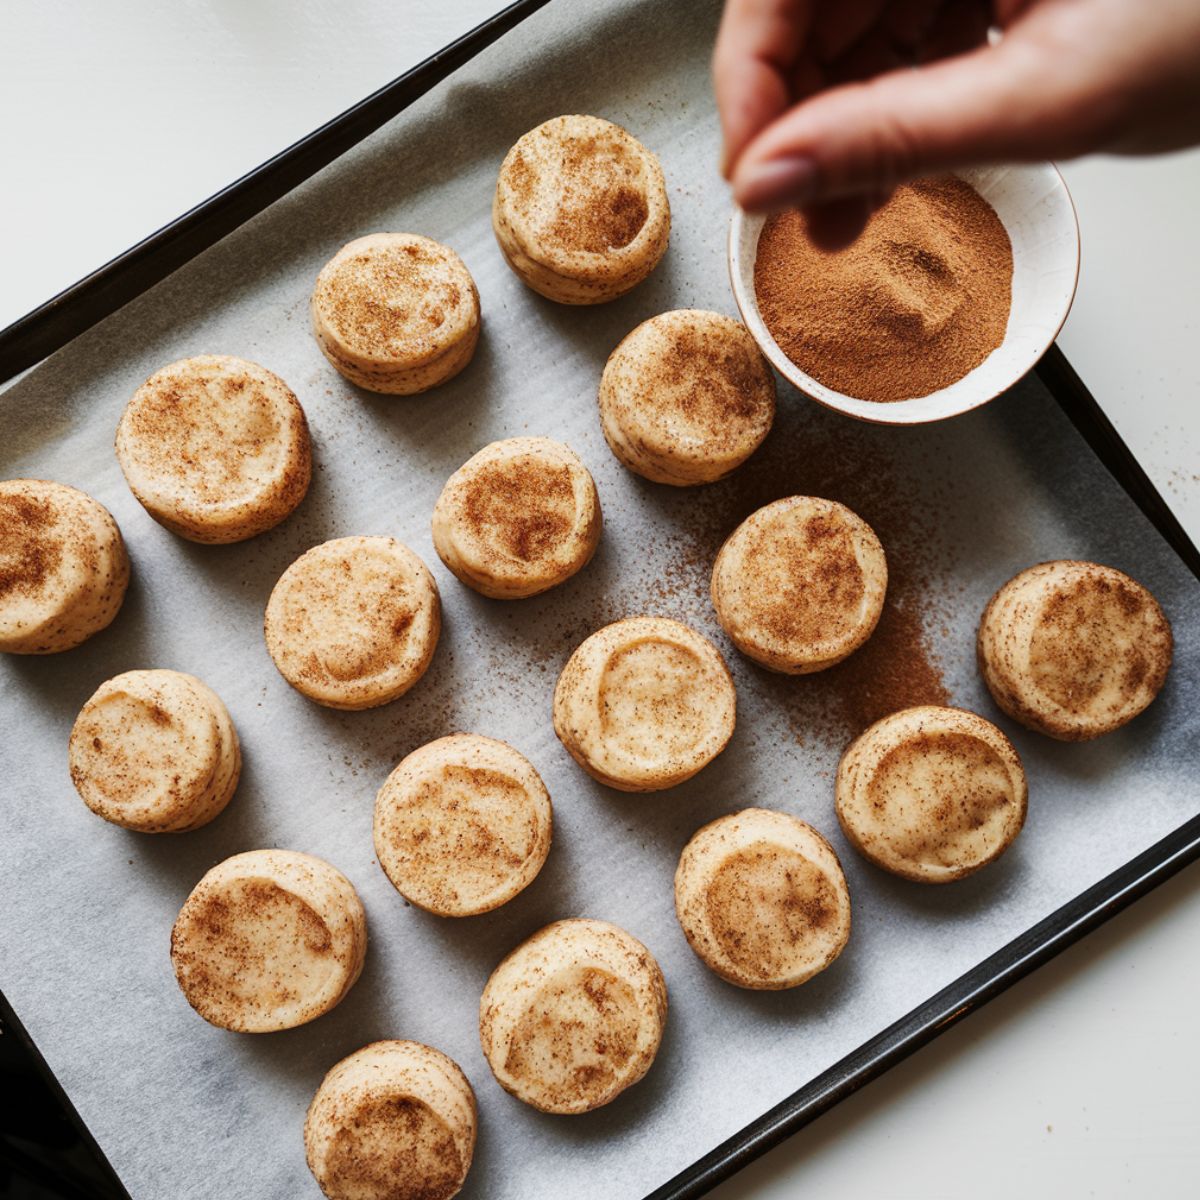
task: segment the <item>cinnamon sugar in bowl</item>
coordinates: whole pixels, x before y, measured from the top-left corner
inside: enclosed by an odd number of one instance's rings
[[[911,191],[956,191],[966,200],[964,182],[978,194],[970,219],[984,225],[977,245],[948,266],[962,272],[962,312],[910,314],[924,326],[908,339],[902,321],[897,327],[898,343],[913,348],[907,356],[884,338],[872,343],[853,306],[845,306],[844,344],[836,306],[810,299],[804,288],[780,288],[779,294],[796,293],[795,310],[782,313],[778,295],[759,294],[755,277],[760,253],[778,253],[779,236],[759,243],[770,219],[735,210],[729,234],[729,262],[733,293],[744,322],[768,360],[792,385],[818,402],[859,419],[885,424],[915,424],[944,419],[980,406],[1010,388],[1039,361],[1063,325],[1074,297],[1079,267],[1079,231],[1073,204],[1060,173],[1049,163],[964,170],[945,180],[917,185]],[[834,272],[846,269],[846,255],[864,260],[854,267],[869,272],[868,250],[880,255],[879,280],[888,281],[893,270],[884,257],[900,249],[920,250],[925,232],[917,224],[914,247],[896,246],[869,233],[851,250],[829,255],[829,277],[821,278],[821,255],[810,255],[806,266],[820,284],[835,287]],[[1011,246],[1011,298],[1004,321],[1005,265],[996,251],[1005,233]],[[786,263],[767,273],[786,283]],[[992,211],[1004,231],[985,228]],[[797,223],[791,213],[776,220]],[[919,205],[908,216],[919,220]],[[930,240],[939,234],[930,224]],[[890,280],[902,289],[906,280]]]

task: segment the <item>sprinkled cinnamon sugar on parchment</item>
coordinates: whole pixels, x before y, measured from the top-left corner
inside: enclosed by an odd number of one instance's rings
[[[489,667],[500,687],[520,685],[531,669],[545,676],[550,687],[570,653],[589,635],[608,622],[639,614],[670,616],[683,621],[713,640],[734,670],[740,692],[749,686],[784,713],[799,742],[821,741],[838,749],[879,717],[912,705],[949,703],[937,645],[956,605],[942,572],[948,556],[940,531],[938,507],[954,500],[937,481],[933,462],[919,482],[908,475],[921,458],[887,449],[894,432],[832,417],[794,394],[782,395],[776,428],[749,463],[716,484],[681,490],[646,483],[636,503],[654,516],[655,531],[642,554],[607,564],[605,542],[594,561],[526,626],[526,609],[502,616],[489,647]],[[805,676],[785,676],[764,670],[737,653],[718,627],[709,592],[712,567],[723,541],[748,515],[772,501],[793,494],[818,495],[847,504],[877,531],[888,559],[889,583],[881,620],[868,642],[837,667]]]
[[[761,453],[736,474],[696,496],[681,530],[680,544],[655,599],[664,608],[680,602],[698,616],[711,609],[708,593],[712,562],[725,537],[749,514],[773,500],[792,494],[815,495],[844,502],[874,528],[884,547],[890,574],[881,620],[868,642],[841,664],[801,678],[784,676],[746,664],[758,685],[786,709],[793,731],[802,742],[812,737],[841,744],[884,715],[916,704],[945,704],[949,701],[932,632],[946,608],[948,599],[935,588],[934,571],[939,554],[936,516],[918,501],[917,488],[902,477],[889,457],[873,447],[848,423],[844,430],[808,432],[801,440],[788,433],[770,438]]]

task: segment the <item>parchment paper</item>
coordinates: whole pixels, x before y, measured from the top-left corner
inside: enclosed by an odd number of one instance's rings
[[[725,265],[728,197],[715,176],[716,128],[706,75],[717,6],[678,3],[549,6],[379,135],[15,385],[0,400],[2,474],[50,477],[87,489],[114,512],[130,544],[135,582],[111,630],[67,655],[1,661],[0,979],[7,995],[135,1199],[317,1197],[301,1147],[302,1116],[324,1070],[371,1039],[398,1036],[430,1042],[460,1061],[477,1089],[482,1120],[467,1197],[636,1197],[662,1182],[963,971],[1196,812],[1200,634],[1197,585],[1032,379],[982,411],[933,428],[861,427],[782,388],[777,428],[744,479],[694,493],[659,488],[625,473],[604,446],[594,392],[605,357],[635,323],[665,309],[695,305],[733,312]],[[828,483],[830,462],[878,485],[865,517],[896,528],[888,490],[907,496],[927,615],[955,702],[997,717],[973,670],[973,628],[987,596],[1015,571],[1046,557],[1087,557],[1121,566],[1154,590],[1176,626],[1177,661],[1162,697],[1131,727],[1092,745],[1057,745],[1002,721],[1031,774],[1029,822],[1000,863],[958,885],[928,890],[882,876],[846,847],[833,818],[831,776],[845,737],[797,699],[809,683],[771,677],[742,660],[719,633],[704,595],[711,543],[761,501]],[[124,402],[151,371],[186,354],[242,354],[280,373],[297,391],[312,423],[318,467],[309,499],[280,529],[236,547],[196,547],[155,526],[126,489],[111,448]],[[649,1077],[606,1109],[575,1119],[543,1116],[501,1092],[483,1061],[476,1032],[478,994],[500,956],[547,921],[567,915],[602,916],[632,931],[659,957],[672,997],[666,1040]],[[371,945],[362,979],[333,1014],[283,1035],[239,1036],[209,1027],[187,1007],[171,975],[167,938],[178,907],[204,870],[230,854],[263,845],[313,851],[349,874],[368,908]],[[559,308],[529,293],[504,267],[488,224],[492,183],[505,150],[524,130],[559,112],[596,112],[626,125],[662,156],[673,207],[672,248],[654,276],[625,300],[595,309]],[[398,759],[424,741],[459,728],[505,738],[531,757],[555,800],[555,842],[542,876],[514,902],[486,917],[449,922],[405,906],[372,859],[371,820],[375,790]],[[844,860],[854,903],[854,934],[838,963],[807,986],[781,994],[749,994],[718,981],[692,955],[673,917],[671,881],[679,850],[699,824],[752,802],[796,812],[830,836]],[[607,619],[643,610],[681,616],[724,649],[739,687],[739,726],[728,752],[687,785],[655,796],[622,796],[586,779],[553,737],[549,715],[553,680],[574,645]],[[278,677],[262,645],[261,616],[271,585],[315,541],[353,533],[394,533],[425,558],[442,587],[446,628],[430,674],[403,700],[370,713],[338,713],[309,704]],[[226,700],[243,740],[246,773],[231,807],[211,826],[183,836],[137,836],[98,821],[72,791],[65,744],[76,711],[106,677],[150,665],[196,672]],[[318,268],[347,239],[382,228],[419,231],[455,246],[479,282],[486,328],[475,362],[458,380],[420,399],[375,398],[344,383],[322,359],[308,331],[306,304]],[[430,511],[445,478],[486,441],[528,431],[570,442],[595,474],[608,522],[598,558],[569,585],[537,599],[503,605],[467,592],[439,564],[429,538]]]

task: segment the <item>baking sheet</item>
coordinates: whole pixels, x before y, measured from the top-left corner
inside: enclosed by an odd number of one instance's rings
[[[370,141],[0,395],[0,471],[62,480],[86,489],[113,510],[130,545],[135,579],[117,623],[80,649],[54,658],[0,660],[0,984],[134,1198],[318,1196],[303,1160],[302,1114],[326,1068],[376,1037],[416,1037],[453,1055],[480,1097],[480,1142],[465,1197],[642,1196],[1001,945],[1198,811],[1193,767],[1200,726],[1200,589],[1032,378],[985,410],[930,428],[864,427],[781,390],[778,421],[762,453],[731,481],[695,492],[658,488],[620,469],[600,435],[594,395],[606,354],[642,318],[690,305],[734,313],[723,255],[729,202],[714,173],[716,138],[707,67],[718,8],[682,3],[549,6]],[[930,891],[883,876],[852,854],[833,819],[831,773],[862,700],[821,679],[771,677],[738,657],[718,630],[704,591],[718,540],[760,502],[803,490],[847,500],[878,528],[893,559],[896,637],[918,622],[941,662],[952,701],[997,717],[973,670],[973,626],[990,592],[1016,570],[1045,557],[1086,557],[1119,565],[1152,587],[1175,624],[1178,658],[1163,695],[1134,725],[1094,745],[1060,746],[998,721],[1013,737],[1031,774],[1030,819],[1015,847],[996,865],[960,884]],[[152,370],[184,354],[242,354],[280,373],[300,395],[314,433],[317,468],[308,500],[282,528],[237,547],[196,547],[155,526],[128,493],[111,450],[122,405]],[[500,956],[550,919],[598,916],[627,927],[659,957],[672,997],[666,1039],[651,1074],[612,1106],[582,1118],[546,1117],[505,1095],[492,1080],[476,1040],[477,996]],[[211,864],[258,845],[316,852],[347,873],[366,903],[372,942],[362,978],[337,1011],[298,1031],[252,1038],[210,1028],[190,1011],[174,983],[167,952],[170,924],[188,891]],[[625,124],[661,155],[673,205],[672,248],[653,278],[624,300],[596,309],[561,309],[527,292],[504,267],[488,223],[494,173],[512,140],[547,116],[590,111]],[[419,744],[459,728],[504,738],[531,757],[555,798],[555,844],[540,878],[511,904],[486,917],[446,922],[404,905],[374,862],[370,835],[374,792],[397,760]],[[721,983],[694,959],[672,915],[671,879],[680,848],[699,824],[752,802],[795,812],[829,835],[843,858],[855,907],[847,951],[823,976],[790,993],[752,994]],[[611,793],[581,774],[549,727],[552,684],[574,645],[606,620],[643,611],[680,616],[713,637],[726,653],[739,690],[739,727],[726,754],[685,786],[649,797]],[[424,557],[442,588],[446,629],[429,675],[399,703],[362,714],[312,706],[281,681],[261,642],[261,610],[281,570],[313,542],[353,533],[394,533]],[[180,837],[142,837],[97,822],[72,792],[65,740],[77,710],[100,682],[123,669],[161,665],[197,673],[225,699],[244,741],[245,771],[236,800],[213,825]],[[319,266],[347,239],[379,228],[416,230],[455,246],[478,281],[486,325],[476,361],[459,379],[421,399],[374,398],[339,379],[308,335],[307,298]],[[567,440],[595,473],[608,523],[597,559],[569,585],[536,600],[496,604],[462,588],[435,559],[427,522],[443,480],[484,442],[527,432]]]

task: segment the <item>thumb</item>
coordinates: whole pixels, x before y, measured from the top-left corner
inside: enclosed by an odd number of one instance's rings
[[[1088,90],[1061,62],[1051,71],[1039,50],[1011,34],[1003,42],[927,66],[890,72],[870,81],[834,87],[794,107],[757,136],[741,155],[732,179],[736,201],[749,211],[765,211],[884,191],[909,178],[962,166],[1001,161],[1028,161],[1083,153],[1101,142],[1099,110]]]

